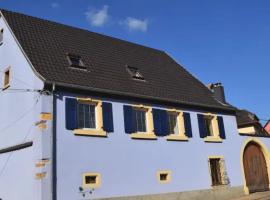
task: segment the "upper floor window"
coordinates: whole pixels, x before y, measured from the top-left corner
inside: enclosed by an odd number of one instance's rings
[[[209,136],[214,136],[213,125],[214,119],[213,121],[213,116],[204,116],[205,126],[206,135]]]
[[[82,61],[81,56],[73,54],[68,54],[68,58],[67,56],[70,66],[72,67],[80,69],[86,69],[86,68],[83,62]]]
[[[10,85],[10,72],[11,74],[10,70],[11,72],[10,68],[11,67],[7,68],[4,72],[4,79],[3,86],[3,90],[8,88]]]
[[[222,139],[226,139],[224,126],[223,117],[214,115],[215,114],[198,114],[198,120],[200,136],[202,139],[203,137],[206,142],[222,142]]]
[[[190,115],[189,113],[173,109],[168,110],[154,109],[153,108],[154,127],[154,131],[157,136],[166,136],[167,140],[172,140],[187,141],[189,137],[190,139],[192,136],[192,131]]]
[[[132,106],[124,105],[124,114],[125,132],[132,135],[131,136],[131,137],[137,139],[156,139],[156,137],[153,131],[153,125],[152,108],[150,107],[145,106],[141,105],[134,105]]]
[[[85,128],[96,129],[96,106],[95,104],[91,104],[79,103],[78,106],[78,128]]]
[[[0,32],[0,45],[4,44],[3,43],[3,39],[4,29],[1,29]]]
[[[103,101],[87,98],[66,98],[66,129],[71,130],[77,135],[103,136],[107,136],[107,132],[113,132],[114,130],[113,123],[112,104],[107,102],[101,102]]]
[[[178,119],[178,114],[174,112],[168,112],[168,120],[169,130],[169,134],[179,134]]]
[[[142,109],[136,109],[134,110],[135,118],[135,132],[147,132],[146,123],[146,110]]]

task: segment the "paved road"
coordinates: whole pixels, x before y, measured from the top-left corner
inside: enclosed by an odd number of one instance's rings
[[[268,192],[262,192],[254,193],[250,195],[243,197],[235,199],[230,199],[233,200],[270,200],[270,191],[266,191]]]

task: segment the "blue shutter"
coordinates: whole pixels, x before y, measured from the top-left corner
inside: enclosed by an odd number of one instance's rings
[[[135,132],[135,123],[134,114],[132,106],[124,105],[123,108],[124,114],[124,118],[125,132],[129,134]]]
[[[165,110],[156,109],[152,109],[153,117],[154,127],[154,131],[157,136],[164,136],[168,135],[168,118],[167,111]]]
[[[77,128],[77,100],[74,98],[66,98],[65,102],[66,112],[65,110],[66,118],[66,129],[71,130],[73,130]]]
[[[204,115],[200,114],[197,114],[198,120],[199,130],[200,136],[201,138],[205,138],[207,136],[206,127],[205,121],[204,119]]]
[[[114,130],[113,120],[112,105],[111,103],[103,102],[102,105],[103,122],[103,130],[107,132],[113,132]]]
[[[183,115],[184,121],[185,133],[187,137],[192,138],[192,131],[191,122],[190,113],[184,112]]]
[[[161,110],[161,122],[162,126],[161,124],[162,134],[163,136],[167,136],[169,133],[169,127],[168,122],[169,124],[168,115],[168,114],[166,110]]]
[[[225,130],[224,126],[223,117],[219,116],[217,117],[219,130],[220,138],[225,139],[226,139]]]

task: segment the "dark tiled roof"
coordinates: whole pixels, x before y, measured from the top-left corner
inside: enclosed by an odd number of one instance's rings
[[[246,110],[242,110],[238,109],[236,111],[236,116],[238,127],[242,127],[248,125],[256,125],[260,123],[258,117],[253,113]]]
[[[205,108],[214,108],[226,111],[233,109],[229,106],[223,105],[213,98],[212,94],[205,86],[171,58],[165,52],[110,37],[57,23],[28,16],[4,10],[1,11],[26,54],[29,58],[35,69],[48,83],[54,83],[75,88],[82,88],[93,91],[107,92],[115,94],[162,100],[169,102],[198,106]],[[87,67],[87,71],[79,70],[70,68],[66,57],[67,53],[71,53],[81,56],[83,63]],[[131,78],[126,69],[126,65],[138,68],[146,81],[136,81]]]

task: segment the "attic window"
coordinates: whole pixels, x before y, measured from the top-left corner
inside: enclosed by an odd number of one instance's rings
[[[132,77],[134,79],[141,80],[145,80],[143,76],[139,70],[139,69],[135,67],[127,66],[127,70]]]
[[[82,61],[80,56],[72,54],[68,54],[68,58],[67,56],[70,66],[72,67],[82,69],[86,69],[86,68],[83,62]]]
[[[0,32],[0,45],[4,44],[3,43],[3,35],[4,29],[1,29]]]

